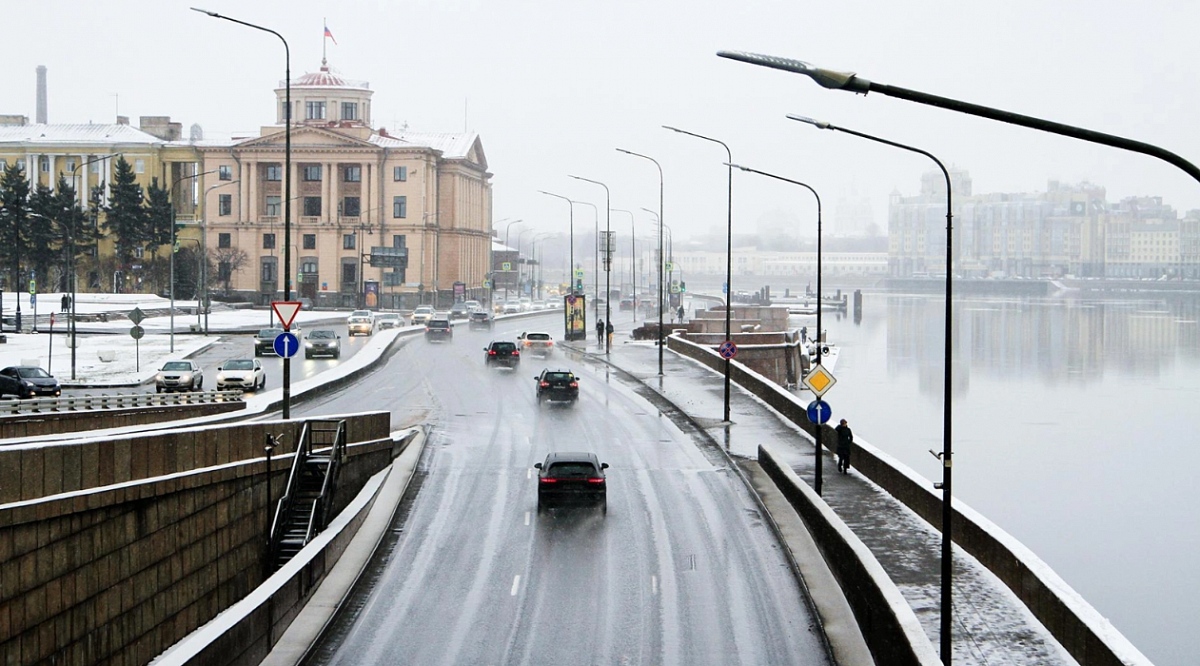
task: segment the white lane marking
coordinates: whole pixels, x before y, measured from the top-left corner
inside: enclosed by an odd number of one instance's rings
[[[530,469],[527,469],[527,479],[531,479],[532,472],[532,468],[528,468]]]
[[[515,596],[518,590],[521,576],[519,575],[515,575],[512,587],[510,592],[510,596]]]
[[[530,437],[525,435],[525,439],[527,446],[532,446],[532,441]]]
[[[652,595],[657,595],[657,587],[658,589],[657,581],[657,577],[653,575],[651,577]]]
[[[527,511],[528,512],[525,512],[524,524],[527,526],[531,525],[530,524],[531,518],[531,512]]]

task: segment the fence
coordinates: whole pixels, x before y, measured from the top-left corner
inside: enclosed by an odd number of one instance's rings
[[[97,409],[112,409],[234,402],[239,402],[243,400],[242,390],[216,391],[169,393],[160,394],[156,393],[74,396],[70,397],[28,399],[24,400],[0,400],[0,416],[27,413],[83,411]]]

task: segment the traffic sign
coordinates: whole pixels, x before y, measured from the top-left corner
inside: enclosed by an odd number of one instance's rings
[[[145,313],[139,309],[141,308],[135,307],[128,315],[129,320],[133,322],[136,325],[141,323],[145,318]]]
[[[289,358],[296,354],[299,348],[299,342],[296,335],[286,331],[276,336],[273,343],[274,350],[279,357],[284,358]]]
[[[584,276],[584,271],[581,269],[577,269],[574,271],[574,275],[576,279],[582,279]]]
[[[823,424],[829,421],[832,413],[830,404],[820,400],[814,400],[807,407],[807,414],[809,421],[815,424]]]
[[[512,270],[512,262],[502,262],[502,271],[508,272]]]
[[[131,328],[129,333],[132,338],[136,340],[140,340],[144,336],[145,332],[144,328],[138,325],[136,325]]]
[[[718,352],[724,359],[733,359],[737,353],[737,345],[731,341],[725,341],[719,346]]]
[[[285,330],[289,330],[291,325],[302,306],[301,302],[272,302],[272,307],[275,313]]]
[[[568,305],[575,305],[577,298],[575,295],[568,295],[566,300],[567,300]]]
[[[729,292],[729,286],[727,282],[726,283],[722,283],[722,293],[724,294],[728,294]]]
[[[32,296],[37,293],[37,286],[36,280],[29,280],[29,292]]]
[[[803,383],[819,398],[823,396],[836,382],[835,378],[823,365],[816,365],[803,379]]]
[[[491,280],[484,280],[483,285],[484,288],[490,288],[492,285]]]

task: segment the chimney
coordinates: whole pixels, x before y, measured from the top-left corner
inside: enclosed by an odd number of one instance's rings
[[[37,80],[36,99],[36,124],[47,124],[47,78],[46,80],[47,67],[40,65],[36,69]]]
[[[124,116],[118,115],[116,120],[118,125],[129,125],[130,121],[128,116]]]

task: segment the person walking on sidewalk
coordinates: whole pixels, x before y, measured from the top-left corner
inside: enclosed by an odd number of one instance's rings
[[[597,340],[597,344],[602,347],[604,346],[605,329],[604,320],[599,318],[596,325]]]
[[[853,443],[853,435],[851,430],[848,426],[846,419],[842,419],[839,425],[834,429],[837,436],[837,443],[836,452],[838,459],[838,471],[844,474],[850,469],[851,448]]]
[[[610,319],[607,324],[607,342],[608,346],[607,349],[611,350],[613,336],[615,329],[613,324]]]
[[[678,308],[677,313],[678,321],[680,324],[684,323],[685,317],[685,307],[681,304]]]

